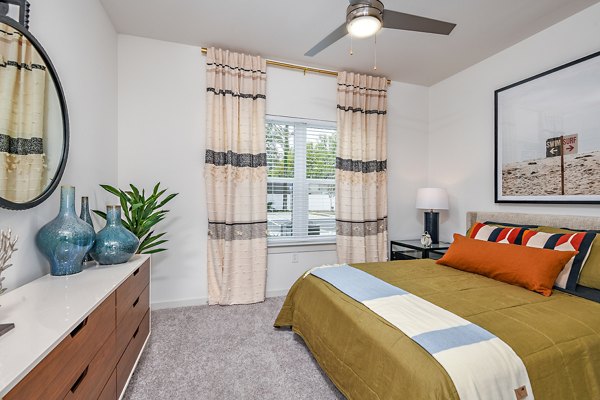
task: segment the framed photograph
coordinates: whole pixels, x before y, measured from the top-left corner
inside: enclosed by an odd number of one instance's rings
[[[600,51],[495,91],[495,203],[585,203],[600,204]]]

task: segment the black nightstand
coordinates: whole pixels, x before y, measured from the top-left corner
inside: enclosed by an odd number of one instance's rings
[[[438,259],[442,257],[447,249],[450,247],[450,243],[445,242],[441,242],[438,244],[433,244],[429,247],[426,247],[421,244],[420,240],[392,240],[390,243],[390,261],[397,260],[401,260],[424,259],[428,258],[433,259]]]

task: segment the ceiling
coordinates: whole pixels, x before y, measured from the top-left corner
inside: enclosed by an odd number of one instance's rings
[[[189,0],[100,0],[119,33],[206,47],[213,46],[262,55],[267,58],[321,68],[359,72],[386,76],[393,80],[429,86],[438,82],[576,13],[600,1],[592,0],[383,0],[387,9],[453,22],[458,24],[450,36],[384,29],[377,36],[377,71],[373,71],[374,55],[374,38],[354,40],[354,55],[349,55],[350,41],[348,36],[311,58],[303,55],[315,44],[345,21],[346,0],[219,0],[213,1]]]

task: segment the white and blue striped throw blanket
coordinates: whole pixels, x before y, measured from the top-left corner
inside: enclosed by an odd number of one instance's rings
[[[311,274],[329,283],[345,294],[364,305],[400,330],[433,356],[442,366],[452,380],[461,400],[481,399],[500,400],[533,399],[533,393],[526,369],[521,359],[506,343],[486,330],[444,309],[358,269],[343,264],[315,268],[307,273]]]

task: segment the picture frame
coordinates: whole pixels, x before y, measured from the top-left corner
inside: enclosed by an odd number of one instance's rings
[[[600,51],[496,90],[494,94],[495,154],[494,170],[495,192],[495,203],[600,204]]]

